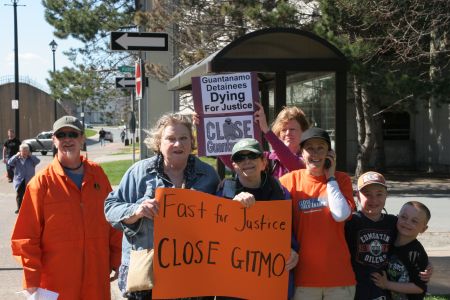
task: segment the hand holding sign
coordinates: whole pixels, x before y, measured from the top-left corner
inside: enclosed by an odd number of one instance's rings
[[[267,133],[270,129],[267,123],[266,115],[262,106],[259,102],[255,102],[255,104],[258,109],[254,114],[255,120],[259,125],[260,128],[263,133]]]

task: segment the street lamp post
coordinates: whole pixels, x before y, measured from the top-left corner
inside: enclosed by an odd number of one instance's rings
[[[53,76],[55,73],[55,52],[57,48],[58,44],[53,40],[49,43],[49,45],[53,54]],[[54,100],[54,121],[58,120],[57,119],[57,102],[55,98]]]
[[[18,0],[12,0],[12,5],[4,4],[7,6],[13,6],[14,18],[14,42],[15,64],[14,62],[15,68],[15,98],[12,102],[12,106],[16,105],[16,108],[12,108],[15,110],[15,134],[17,138],[20,138],[20,123],[19,102],[20,104],[19,97],[19,77],[18,44],[18,40],[17,17],[17,6],[25,6],[23,5],[18,5]],[[14,104],[15,101],[18,104]]]

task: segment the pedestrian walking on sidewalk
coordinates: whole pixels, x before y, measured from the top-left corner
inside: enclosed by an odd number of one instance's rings
[[[125,129],[123,129],[120,134],[122,144],[123,143],[125,142],[125,138],[126,134]]]
[[[101,146],[104,146],[105,144],[106,131],[102,128],[101,129],[99,132],[99,139]]]
[[[13,129],[8,129],[8,139],[4,142],[3,147],[3,162],[5,163],[6,167],[8,182],[12,182],[13,181],[14,173],[14,167],[10,167],[7,163],[9,159],[19,151],[19,147],[21,143],[21,142],[15,135],[15,133]]]
[[[75,299],[82,300],[100,299],[105,300],[110,299],[110,274],[119,268],[121,256],[121,232],[113,229],[106,220],[103,210],[105,199],[112,189],[106,175],[99,165],[80,155],[85,139],[83,125],[76,117],[64,116],[56,121],[53,126],[53,141],[58,151],[51,164],[33,177],[27,185],[23,201],[12,235],[12,252],[23,265],[24,278],[23,287],[30,293],[40,293],[38,287],[59,293],[59,300]]]
[[[7,161],[8,165],[14,168],[14,173],[13,184],[15,189],[17,193],[16,198],[17,206],[17,210],[15,211],[16,215],[19,211],[25,191],[26,186],[31,179],[35,174],[35,169],[36,165],[40,163],[40,159],[30,153],[29,146],[26,144],[21,144],[19,147],[19,152],[13,156]]]

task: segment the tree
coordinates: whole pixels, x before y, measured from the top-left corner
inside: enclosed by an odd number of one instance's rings
[[[121,96],[121,92],[114,89],[109,89],[109,83],[105,82],[100,73],[90,69],[85,69],[84,66],[78,66],[80,69],[64,67],[62,71],[53,74],[53,80],[46,80],[52,92],[52,96],[56,99],[63,99],[70,100],[77,105],[83,105],[91,109],[96,108],[103,109],[110,99]]]
[[[134,15],[134,3],[126,0],[109,0],[105,1],[95,0],[72,1],[44,0],[45,14],[46,21],[55,28],[54,35],[60,38],[74,37],[85,44],[82,48],[69,50],[65,53],[76,66],[72,68],[65,68],[61,71],[51,72],[51,78],[48,82],[52,94],[52,98],[70,100],[78,104],[84,103],[89,107],[99,109],[104,108],[106,101],[121,94],[115,90],[113,77],[116,73],[117,64],[127,60],[131,55],[127,53],[112,53],[108,45],[109,31],[115,31],[121,27],[130,25]]]
[[[280,26],[285,27],[297,27],[310,17],[300,13],[297,6],[300,1],[265,1],[249,0],[215,1],[210,0],[196,1],[185,0],[175,1],[159,1],[155,0],[151,11],[140,11],[136,13],[135,22],[146,31],[160,31],[169,28],[174,30],[174,35],[171,41],[176,45],[178,56],[176,62],[180,70],[195,63],[218,50],[235,39],[249,32],[266,27]]]
[[[357,122],[359,146],[356,172],[357,176],[371,167],[370,160],[373,156],[375,149],[382,149],[383,142],[380,119],[374,118],[381,116],[380,98],[390,99],[393,104],[387,108],[391,110],[408,101],[424,99],[432,95],[441,99],[448,93],[448,86],[431,79],[430,73],[432,64],[429,57],[434,57],[430,48],[430,42],[434,32],[441,32],[438,41],[440,58],[437,69],[440,78],[448,78],[448,74],[443,76],[443,69],[449,70],[448,44],[444,47],[442,41],[448,40],[448,32],[444,34],[449,27],[449,1],[391,0],[372,1],[360,0],[330,0],[320,2],[321,17],[315,29],[321,35],[330,40],[347,55],[351,63],[351,72],[355,104],[357,111]],[[384,158],[382,153],[378,157],[378,162]],[[441,58],[447,53],[446,59]],[[383,162],[378,168],[383,168]]]

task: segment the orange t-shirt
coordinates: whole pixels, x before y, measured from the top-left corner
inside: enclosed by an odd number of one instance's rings
[[[355,279],[351,264],[350,254],[346,244],[344,228],[345,222],[337,222],[333,219],[328,205],[327,186],[325,176],[311,176],[305,168],[287,174],[281,177],[280,181],[288,190],[291,194],[294,214],[293,226],[295,235],[300,244],[299,257],[299,262],[295,270],[295,285],[306,287],[334,287],[355,285]],[[355,209],[352,186],[350,178],[346,173],[336,172],[335,176],[341,192],[347,200],[351,210]]]

